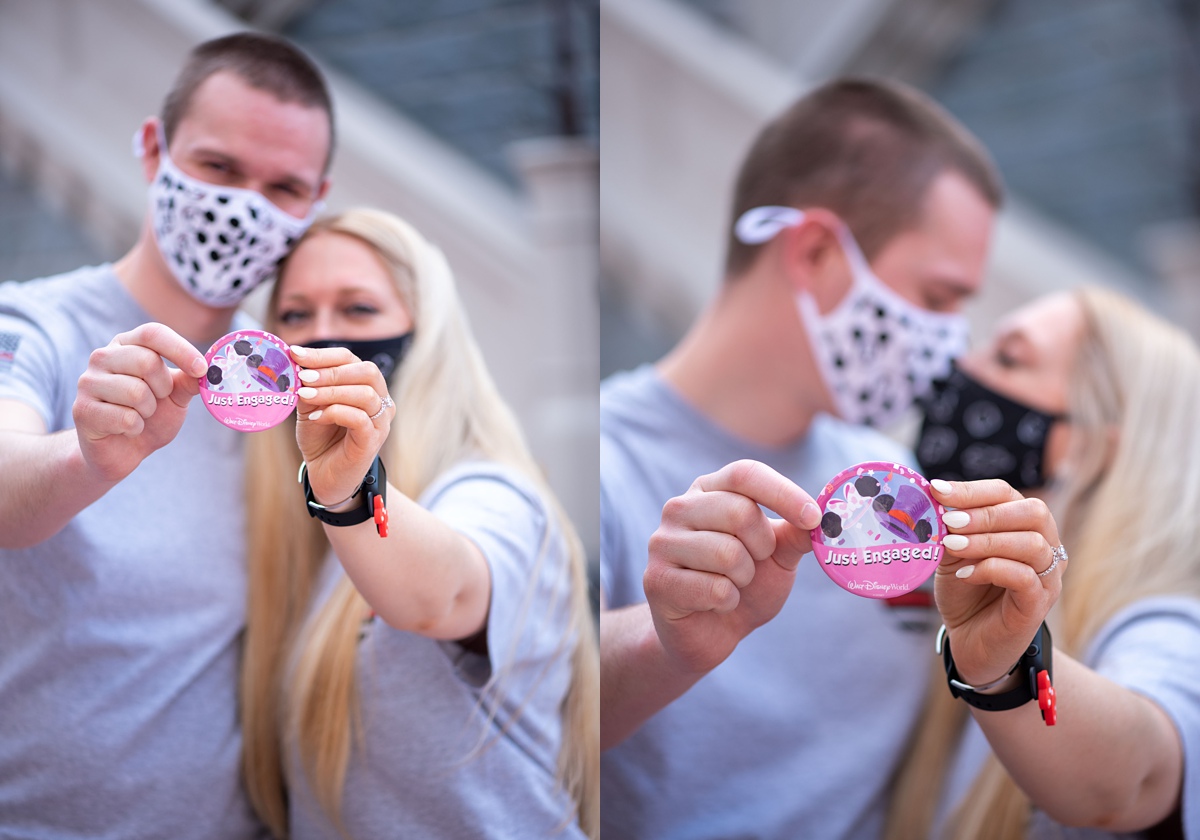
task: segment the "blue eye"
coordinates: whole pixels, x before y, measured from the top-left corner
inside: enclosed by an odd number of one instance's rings
[[[347,314],[354,316],[366,316],[378,314],[378,309],[372,306],[365,304],[356,304],[346,308]]]

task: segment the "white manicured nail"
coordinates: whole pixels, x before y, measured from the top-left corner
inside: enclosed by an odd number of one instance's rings
[[[318,410],[311,413],[306,418],[311,421],[314,421],[320,418],[324,410]]]
[[[950,483],[941,479],[933,479],[930,483],[937,492],[944,494],[952,492],[952,487]]]
[[[308,349],[301,346],[292,345],[290,349],[294,355],[302,357],[308,353]]]
[[[946,526],[952,528],[961,528],[967,526],[970,521],[969,514],[964,511],[949,511],[943,515],[942,519]]]
[[[297,394],[302,398],[307,399],[311,399],[316,396],[318,392],[317,389],[309,387],[302,387],[297,390]]]
[[[964,536],[956,534],[947,535],[943,540],[943,544],[945,548],[951,551],[960,551],[964,549],[968,546],[969,542],[968,538]]]
[[[318,381],[319,377],[319,373],[317,370],[303,369],[298,373],[299,379],[307,383],[312,383]]]
[[[968,565],[959,568],[955,573],[956,577],[962,579],[968,578],[975,572],[975,565]]]

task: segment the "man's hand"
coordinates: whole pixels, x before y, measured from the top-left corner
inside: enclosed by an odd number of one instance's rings
[[[109,482],[119,481],[128,475],[150,454],[173,440],[185,420],[188,403],[199,391],[198,377],[203,376],[206,369],[204,358],[191,344],[163,324],[149,323],[115,337],[108,345],[92,352],[87,369],[78,381],[78,391],[72,412],[83,458],[96,477]],[[177,371],[167,367],[164,358],[177,366]]]
[[[820,512],[809,494],[767,465],[744,459],[697,479],[684,495],[669,500],[664,507],[660,528],[651,536],[644,586],[656,630],[667,655],[682,671],[707,672],[724,660],[747,634],[776,615],[790,594],[800,557],[811,550],[809,531],[820,523]],[[767,518],[759,504],[779,514],[783,519]]]

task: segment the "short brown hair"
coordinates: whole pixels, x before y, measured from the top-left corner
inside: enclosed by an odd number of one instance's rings
[[[725,275],[732,278],[748,269],[758,254],[759,246],[742,243],[732,235],[733,224],[747,209],[767,205],[827,208],[847,223],[868,259],[872,259],[895,235],[914,226],[920,219],[923,201],[933,180],[947,169],[961,173],[993,207],[999,207],[1003,198],[1003,184],[994,163],[978,139],[927,95],[892,80],[844,79],[831,82],[805,95],[760,132],[743,163],[736,180]]]
[[[195,92],[204,81],[217,72],[229,70],[253,88],[271,93],[282,102],[322,108],[328,117],[330,134],[325,166],[326,172],[332,156],[335,138],[332,101],[323,76],[316,64],[296,46],[282,38],[258,33],[242,32],[202,42],[193,49],[164,101],[161,117],[168,142],[189,108]]]

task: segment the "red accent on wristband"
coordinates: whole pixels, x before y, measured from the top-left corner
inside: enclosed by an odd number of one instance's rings
[[[388,533],[388,515],[383,500],[380,496],[374,496],[374,518],[380,538],[387,537]]]
[[[1037,674],[1038,702],[1046,726],[1052,726],[1056,724],[1057,716],[1056,693],[1051,683],[1049,674],[1047,670],[1042,670]]]

